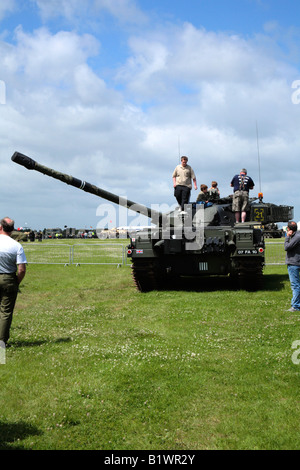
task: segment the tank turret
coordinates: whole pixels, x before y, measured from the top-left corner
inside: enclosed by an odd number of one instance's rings
[[[186,206],[184,214],[177,209],[167,213],[163,213],[143,205],[118,196],[89,183],[44,166],[23,154],[15,152],[11,158],[15,162],[30,170],[34,170],[90,193],[149,217],[154,225],[138,232],[131,233],[127,254],[132,262],[132,272],[135,283],[138,289],[143,292],[164,287],[168,282],[183,276],[192,276],[198,278],[205,276],[230,276],[240,287],[253,290],[261,287],[265,255],[265,249],[262,225],[269,223],[286,222],[293,218],[293,206],[279,206],[262,202],[262,196],[250,200],[250,208],[246,223],[235,223],[235,217],[232,211],[232,196],[220,199],[216,202],[204,204],[191,203]]]

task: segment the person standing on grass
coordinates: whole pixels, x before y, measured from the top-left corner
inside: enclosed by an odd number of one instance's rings
[[[289,221],[287,228],[287,231],[285,239],[284,246],[286,253],[286,261],[290,282],[293,295],[291,302],[291,307],[288,311],[294,312],[296,311],[300,311],[300,275],[299,277],[300,269],[300,233],[297,229],[297,223],[293,221]]]
[[[13,313],[18,292],[18,287],[26,273],[26,268],[27,260],[22,245],[10,237],[14,229],[14,221],[6,216],[0,222],[0,342],[6,346],[9,339]]]

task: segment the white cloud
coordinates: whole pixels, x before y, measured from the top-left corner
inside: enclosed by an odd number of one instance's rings
[[[107,0],[94,0],[95,7],[101,11],[102,9],[107,11],[115,17],[122,23],[126,22],[131,23],[144,23],[148,20],[146,16],[141,10],[138,6],[137,2],[133,0],[113,0],[115,1]]]
[[[17,211],[17,218],[21,218],[25,210],[28,224],[38,227],[66,224],[80,226],[96,222],[96,207],[103,201],[11,163],[9,157],[16,150],[26,153],[44,164],[145,204],[174,202],[171,174],[178,161],[178,137],[182,153],[187,154],[201,184],[217,179],[223,195],[231,193],[230,181],[234,173],[245,165],[258,184],[256,121],[259,127],[262,179],[267,191],[266,200],[282,204],[299,204],[298,196],[278,189],[290,179],[289,168],[285,169],[287,156],[296,176],[300,139],[298,135],[300,106],[292,104],[292,82],[299,77],[296,70],[279,54],[271,39],[245,38],[205,31],[187,23],[181,27],[168,27],[149,31],[129,39],[130,53],[127,61],[115,71],[115,88],[108,84],[107,77],[111,78],[112,70],[105,74],[100,66],[92,69],[91,62],[100,58],[107,44],[90,34],[79,34],[73,31],[50,32],[48,28],[40,28],[31,33],[25,32],[22,27],[16,28],[14,44],[0,42],[0,50],[2,66],[0,79],[5,80],[7,93],[6,105],[1,105],[0,125],[2,131],[0,141],[1,172],[7,176],[2,186],[2,196],[9,193],[11,197],[3,209],[4,214]],[[55,2],[38,1],[44,16],[54,14]],[[79,2],[68,2],[73,12],[64,10],[66,17],[79,8]],[[133,12],[134,3],[123,1],[121,7]],[[12,181],[17,188],[26,187],[25,191],[11,193]],[[109,8],[110,2],[97,2],[99,8]],[[51,209],[52,205],[59,206],[59,211]]]
[[[282,78],[287,72],[291,72],[292,68],[287,65],[278,57],[274,57],[273,44],[272,42],[267,49],[265,42],[261,48],[255,39],[247,39],[222,33],[209,32],[203,29],[198,29],[188,23],[179,28],[172,27],[159,34],[153,33],[132,37],[129,42],[132,53],[127,62],[120,70],[118,78],[124,80],[132,90],[137,89],[144,96],[148,97],[151,92],[155,94],[158,81],[164,84],[165,88],[172,86],[181,92],[183,89],[194,91],[200,89],[204,83],[227,85],[232,83],[247,86],[259,86],[265,82],[266,78]]]
[[[80,36],[72,32],[61,31],[53,35],[45,28],[41,28],[37,30],[32,34],[25,33],[21,27],[18,27],[15,32],[17,45],[12,56],[12,62],[15,70],[23,73],[25,78],[31,81],[31,83],[37,82],[43,84],[50,82],[59,85],[62,81],[67,82],[73,74],[74,67],[86,62],[87,58],[97,54],[99,49],[99,45],[97,40],[93,36],[86,34]]]
[[[81,0],[31,0],[33,3],[34,1],[40,10],[41,17],[46,21],[51,18],[61,16],[72,22],[79,18],[83,19],[88,18],[92,19],[90,15],[98,15],[104,12],[108,13],[122,23],[143,23],[146,21],[146,17],[140,9],[134,0],[85,0],[84,2]]]
[[[63,16],[70,20],[73,18],[74,14],[81,10],[82,7],[84,10],[84,4],[79,0],[30,0],[37,5],[40,10],[41,15],[44,21],[52,17]]]
[[[0,7],[0,21],[9,13],[13,12],[17,8],[16,1],[14,0],[1,0]]]

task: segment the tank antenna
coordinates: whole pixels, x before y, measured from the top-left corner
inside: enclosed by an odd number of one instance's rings
[[[181,156],[180,151],[181,153],[180,146],[180,135],[178,135],[178,146],[179,160],[179,164],[181,160]]]
[[[257,144],[258,160],[258,164],[259,180],[259,191],[261,194],[261,180],[260,163],[260,157],[259,144],[258,129],[257,120],[256,122],[256,130]]]

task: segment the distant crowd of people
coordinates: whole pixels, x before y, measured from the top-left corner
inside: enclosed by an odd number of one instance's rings
[[[176,166],[172,174],[174,191],[174,195],[178,203],[181,213],[185,213],[184,206],[189,203],[192,186],[192,182],[193,182],[195,190],[197,190],[197,181],[195,173],[191,166],[188,163],[188,156],[182,156],[180,164]],[[246,215],[249,208],[249,191],[254,188],[254,182],[252,178],[247,175],[247,171],[244,167],[240,172],[233,177],[230,184],[233,189],[233,194],[232,209],[235,213],[236,222],[240,222],[244,223],[246,219]],[[206,184],[201,184],[199,193],[196,200],[196,203],[203,203],[205,204],[217,202],[220,197],[220,193],[217,181],[212,181],[210,189]]]

